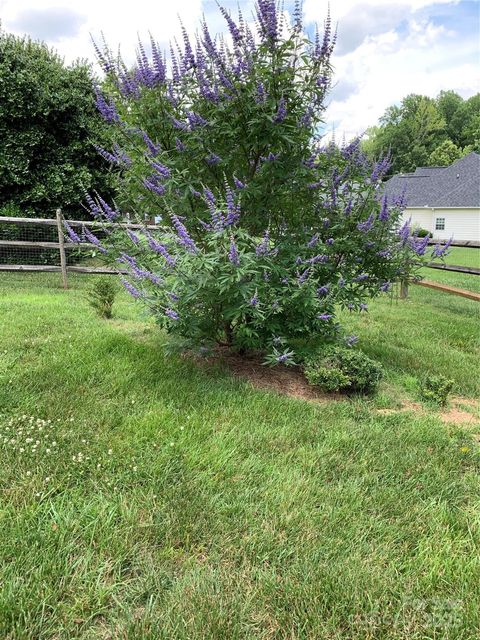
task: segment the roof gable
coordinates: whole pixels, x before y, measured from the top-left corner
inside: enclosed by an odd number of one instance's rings
[[[448,167],[420,167],[412,174],[397,174],[385,183],[385,190],[388,196],[392,197],[399,196],[405,191],[406,204],[410,207],[480,207],[480,155],[473,152],[456,161]]]

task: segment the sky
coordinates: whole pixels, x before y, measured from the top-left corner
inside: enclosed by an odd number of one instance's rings
[[[348,140],[375,124],[388,106],[399,103],[408,93],[418,93],[434,97],[442,90],[453,89],[466,98],[480,91],[480,0],[331,0],[330,9],[333,22],[338,25],[338,40],[332,61],[334,66],[334,85],[329,97],[325,116],[327,132],[334,130],[337,139],[344,137]],[[179,32],[179,15],[187,31],[194,33],[203,14],[213,33],[225,32],[225,24],[220,14],[215,0],[137,0],[123,4],[115,0],[0,0],[0,23],[3,30],[45,41],[69,62],[81,57],[95,62],[91,38],[100,39],[101,32],[113,50],[120,48],[126,61],[133,61],[137,37],[147,39],[149,31],[164,46]],[[328,10],[327,0],[303,0],[306,32],[313,33],[316,23],[322,25]],[[246,18],[252,14],[255,0],[223,0],[222,4],[235,15],[238,5]],[[293,0],[285,0],[285,11],[292,13]]]

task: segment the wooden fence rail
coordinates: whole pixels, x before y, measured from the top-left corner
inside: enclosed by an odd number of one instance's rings
[[[147,228],[152,231],[162,228],[155,224],[123,223],[69,220],[64,220],[61,209],[57,209],[55,218],[0,217],[0,223],[23,226],[42,226],[57,227],[58,242],[29,240],[0,240],[0,247],[22,249],[33,249],[37,248],[44,249],[59,250],[60,265],[44,264],[0,264],[0,271],[23,272],[57,272],[62,274],[63,287],[68,289],[68,273],[109,274],[127,274],[126,270],[103,267],[73,266],[67,266],[66,251],[80,247],[88,249],[96,248],[93,244],[81,241],[80,245],[65,240],[64,222],[73,227],[87,227],[101,229],[134,229],[139,230]]]

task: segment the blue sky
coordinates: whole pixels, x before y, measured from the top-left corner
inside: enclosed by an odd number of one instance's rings
[[[335,85],[329,98],[326,118],[328,130],[335,128],[337,137],[351,138],[375,123],[387,107],[398,102],[410,92],[434,96],[442,89],[454,89],[467,98],[480,90],[478,71],[480,67],[479,40],[480,0],[330,0],[333,21],[338,23],[338,42],[333,60],[335,71]],[[136,0],[123,6],[116,0],[0,0],[0,19],[4,30],[44,40],[69,61],[79,57],[93,59],[90,32],[97,38],[102,30],[113,49],[120,45],[125,58],[132,60],[137,34],[146,37],[150,30],[156,39],[166,44],[178,31],[178,14],[190,32],[194,32],[203,13],[214,32],[224,31],[224,23],[214,0]],[[303,0],[307,32],[313,32],[315,21],[322,25],[329,4],[322,0]],[[222,4],[235,13],[238,4],[247,19],[252,15],[254,0],[223,0]],[[285,11],[292,12],[293,2],[285,1]]]

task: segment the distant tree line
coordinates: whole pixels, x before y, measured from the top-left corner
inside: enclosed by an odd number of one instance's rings
[[[404,98],[399,106],[395,105],[388,108],[380,119],[379,125],[368,129],[363,144],[364,151],[373,158],[391,152],[392,162],[389,174],[414,171],[417,166],[445,166],[472,151],[480,152],[480,93],[465,100],[455,91],[443,91],[435,98],[415,94],[411,94]]]

